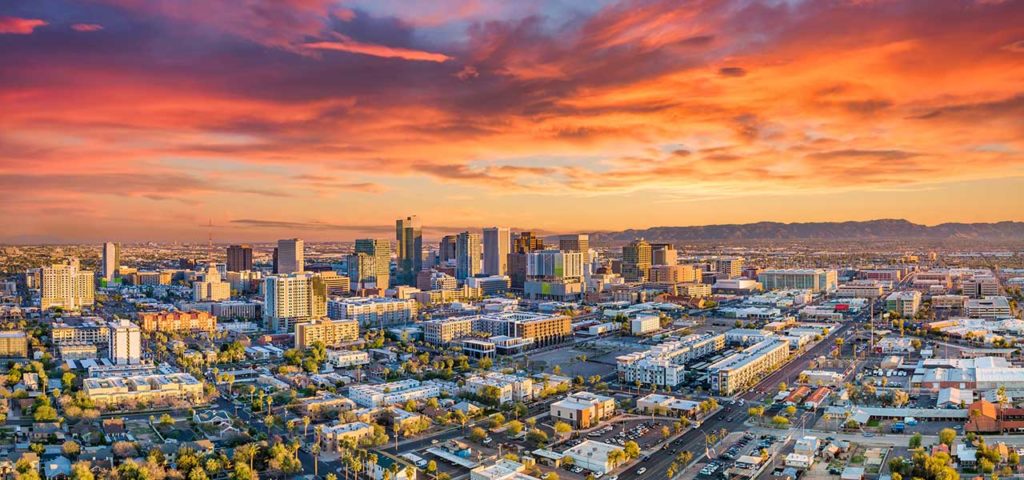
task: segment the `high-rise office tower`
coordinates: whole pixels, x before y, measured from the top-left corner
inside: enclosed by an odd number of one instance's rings
[[[441,240],[439,244],[439,261],[442,263],[450,262],[455,260],[456,252],[456,242],[457,236],[453,235],[446,235]]]
[[[459,233],[456,239],[456,278],[461,281],[480,273],[481,245],[480,235],[468,232]]]
[[[579,252],[583,254],[584,265],[590,262],[589,243],[589,235],[585,234],[570,234],[568,235],[561,235],[559,238],[559,250],[571,252]]]
[[[504,227],[493,227],[483,229],[483,255],[484,259],[483,272],[488,275],[505,275],[507,271],[507,257],[510,251],[511,238],[509,229]]]
[[[102,258],[102,266],[103,278],[108,281],[112,280],[119,270],[120,264],[120,244],[109,242],[105,242],[103,245]]]
[[[141,362],[141,330],[139,326],[126,319],[122,319],[109,323],[109,334],[110,334],[108,346],[110,360],[117,365],[138,364]]]
[[[583,254],[579,252],[556,250],[542,250],[526,254],[528,262],[527,269],[527,279],[524,286],[524,295],[532,299],[547,299],[566,300],[579,298],[583,292],[583,279],[584,273]]]
[[[740,257],[723,257],[715,260],[715,270],[730,279],[740,277],[742,274],[744,263],[744,259]]]
[[[95,284],[94,273],[90,271],[79,270],[79,262],[77,258],[73,258],[64,263],[40,268],[39,274],[41,298],[41,309],[46,310],[53,307],[58,307],[68,310],[79,310],[84,306],[90,306],[94,304],[95,294]]]
[[[510,285],[513,290],[522,290],[525,284],[527,273],[528,253],[544,249],[543,241],[532,232],[520,232],[513,240],[512,251],[508,256],[507,262],[508,274],[510,278]]]
[[[297,238],[291,239],[283,239],[278,241],[277,254],[277,269],[276,273],[282,274],[301,273],[304,271],[304,241]]]
[[[263,285],[264,301],[263,314],[266,326],[270,330],[277,333],[292,333],[294,324],[321,318],[327,315],[327,289],[326,284],[320,276],[310,273],[279,275],[268,276],[264,281]]]
[[[402,285],[414,285],[417,273],[423,269],[423,242],[421,225],[416,215],[402,219],[396,220],[398,283]]]
[[[351,291],[355,292],[363,289],[372,288],[377,288],[377,272],[376,257],[363,253],[354,253],[346,256],[347,270],[347,274],[349,278]]]
[[[543,240],[532,232],[528,231],[520,232],[519,235],[514,237],[512,249],[512,253],[528,253],[530,252],[544,249]]]
[[[652,254],[652,265],[677,265],[678,256],[677,252],[671,244],[665,243],[659,243],[655,244],[651,244]]]
[[[361,253],[373,258],[373,268],[376,287],[380,289],[385,290],[390,287],[390,276],[391,246],[390,241],[383,239],[357,239],[355,243],[354,252],[357,254]]]
[[[640,238],[623,247],[622,252],[622,275],[625,281],[630,282],[643,282],[647,280],[648,272],[652,262],[652,252],[651,245],[642,238]]]
[[[227,248],[227,271],[234,272],[248,271],[252,270],[253,262],[253,254],[252,247],[247,244],[240,245],[232,245]]]

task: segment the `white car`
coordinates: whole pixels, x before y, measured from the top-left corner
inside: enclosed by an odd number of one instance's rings
[[[640,467],[636,472],[637,475],[641,475],[645,473],[647,471],[646,467]]]

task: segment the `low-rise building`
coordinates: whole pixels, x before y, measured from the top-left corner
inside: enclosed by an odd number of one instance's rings
[[[307,322],[295,323],[295,348],[304,349],[312,347],[316,342],[320,342],[329,348],[357,340],[359,336],[359,322],[353,319],[347,320],[320,319]]]
[[[568,395],[565,399],[552,403],[550,407],[550,415],[556,420],[563,420],[579,429],[586,429],[613,415],[615,411],[615,402],[613,398],[586,392],[576,392]]]
[[[674,416],[679,415],[690,417],[696,417],[699,410],[699,402],[677,398],[677,397],[659,394],[650,394],[636,400],[636,406],[637,410],[646,414],[654,413],[669,414]]]
[[[361,406],[370,407],[375,407],[403,403],[412,400],[418,401],[438,397],[442,391],[438,385],[432,382],[422,382],[411,379],[382,384],[368,385],[356,385],[349,388],[349,397]]]
[[[1003,296],[990,296],[980,299],[969,299],[966,304],[965,309],[965,314],[971,318],[987,318],[992,319],[1006,317],[1010,317],[1012,312],[1007,298]]]
[[[572,458],[574,465],[579,466],[590,471],[602,474],[606,474],[614,469],[617,465],[609,457],[610,452],[622,449],[616,446],[591,440],[587,440],[563,452],[564,456]]]
[[[661,329],[660,320],[660,316],[649,314],[640,314],[629,320],[632,335],[643,335],[657,331]]]
[[[216,329],[217,317],[205,311],[163,311],[159,312],[137,312],[138,325],[146,332],[212,332]]]
[[[321,430],[321,442],[325,450],[335,452],[344,450],[347,444],[352,444],[357,445],[362,438],[368,437],[373,435],[373,430],[372,426],[364,422],[353,422],[351,423],[344,423],[326,427]]]
[[[175,374],[122,377],[88,378],[83,381],[83,390],[86,396],[97,405],[107,406],[144,401],[151,402],[172,399],[178,399],[193,402],[201,402],[203,398],[203,384],[190,374],[184,373],[173,373]]]
[[[916,290],[910,290],[908,291],[899,291],[891,293],[886,299],[886,310],[893,311],[904,317],[913,317],[920,309],[922,298],[921,292]]]
[[[527,377],[492,372],[467,378],[462,390],[479,395],[494,395],[501,404],[511,402],[529,402],[533,397],[533,380]]]
[[[788,341],[776,339],[769,339],[751,346],[738,353],[729,356],[709,366],[708,370],[712,391],[722,395],[730,395],[752,385],[768,374],[774,371],[787,360],[790,352]]]
[[[349,368],[357,366],[366,365],[370,363],[369,353],[357,350],[334,350],[330,349],[327,351],[328,361],[336,368]]]
[[[656,345],[645,351],[636,352],[616,357],[617,371],[621,381],[630,384],[638,380],[646,384],[675,387],[683,382],[686,364],[691,361],[720,351],[725,348],[725,334],[708,334],[700,335],[694,334],[681,339]]]
[[[538,480],[536,477],[523,473],[527,468],[524,464],[508,459],[499,459],[494,464],[476,467],[470,471],[470,480]]]
[[[402,324],[409,323],[415,320],[418,314],[419,304],[413,299],[401,299],[382,297],[351,297],[349,298],[331,298],[327,303],[327,312],[329,317],[333,319],[342,319],[357,320],[360,325],[369,326],[378,326]]]

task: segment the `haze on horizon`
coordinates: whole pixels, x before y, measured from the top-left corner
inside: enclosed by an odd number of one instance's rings
[[[183,0],[179,2],[132,0],[44,0],[0,4],[0,218],[6,219],[0,242],[202,241],[212,219],[219,239],[255,241],[297,236],[312,240],[346,240],[372,232],[391,237],[395,219],[416,213],[426,227],[441,229],[501,225],[557,232],[775,221],[792,222],[902,218],[922,224],[1024,220],[1024,4],[1013,0],[679,1],[520,1],[460,0],[409,3],[392,0]]]

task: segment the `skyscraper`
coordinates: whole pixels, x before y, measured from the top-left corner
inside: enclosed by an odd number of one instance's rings
[[[455,260],[456,252],[456,242],[457,236],[453,235],[446,235],[441,240],[439,244],[439,262],[444,263]]]
[[[512,249],[512,253],[527,253],[538,250],[544,250],[543,240],[532,232],[528,231],[524,231],[514,238]]]
[[[355,244],[354,251],[356,255],[361,253],[373,258],[373,267],[375,283],[377,288],[385,290],[390,287],[390,276],[391,246],[390,241],[383,239],[356,239]],[[355,285],[355,279],[351,280]]]
[[[227,250],[227,271],[234,272],[247,271],[252,270],[253,262],[253,254],[252,247],[246,243],[241,245],[231,245]]]
[[[45,310],[54,307],[58,307],[68,310],[79,310],[84,306],[90,306],[94,304],[95,292],[94,275],[92,271],[79,270],[79,262],[77,258],[73,258],[64,263],[40,268],[40,276],[41,308]]]
[[[278,241],[277,254],[277,269],[276,273],[282,274],[297,273],[302,273],[304,270],[304,241],[297,238],[291,239],[283,239]]]
[[[678,255],[676,250],[671,244],[665,243],[659,243],[655,244],[651,244],[652,254],[652,265],[675,265],[678,259]]]
[[[397,219],[396,224],[398,283],[404,285],[414,285],[417,273],[423,269],[423,242],[421,225],[416,215],[402,219]]]
[[[105,242],[103,245],[102,258],[102,268],[103,278],[108,281],[112,281],[120,266],[120,244],[109,242]]]
[[[488,275],[505,275],[507,271],[507,257],[510,251],[511,238],[509,229],[504,227],[493,227],[483,229],[483,255],[484,259],[483,272]]]
[[[459,233],[456,239],[456,278],[461,281],[480,273],[481,245],[480,235],[468,232]]]
[[[625,281],[630,282],[643,282],[647,280],[648,272],[652,262],[652,252],[651,245],[642,238],[640,238],[623,247],[622,252],[622,275]]]
[[[514,237],[512,251],[508,256],[507,264],[511,287],[514,290],[523,290],[527,274],[528,255],[530,252],[542,250],[544,249],[543,241],[532,232],[520,232],[518,236]]]
[[[561,235],[559,238],[559,250],[571,252],[579,252],[583,254],[583,260],[584,264],[588,264],[590,261],[589,246],[589,234],[570,234],[568,235]]]

